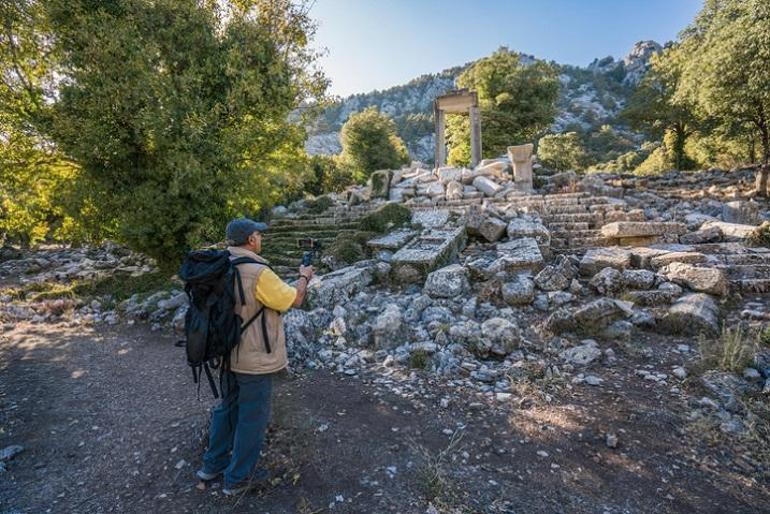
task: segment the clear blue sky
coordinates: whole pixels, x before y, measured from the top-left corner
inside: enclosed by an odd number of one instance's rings
[[[483,57],[501,46],[561,63],[585,66],[594,58],[610,55],[621,59],[637,40],[651,39],[661,43],[675,39],[679,31],[691,21],[702,5],[702,0],[362,0],[317,0],[310,13],[320,23],[315,43],[329,51],[320,64],[332,81],[331,93],[342,96],[385,88],[403,83],[422,74],[436,72]]]

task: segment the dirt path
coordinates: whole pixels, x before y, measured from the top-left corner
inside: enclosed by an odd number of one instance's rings
[[[484,402],[448,384],[433,383],[426,377],[418,384],[380,375],[346,378],[319,371],[281,379],[277,386],[267,460],[276,480],[270,488],[235,499],[222,498],[217,482],[202,491],[193,477],[204,447],[210,395],[204,385],[198,402],[181,350],[173,346],[174,339],[148,331],[143,325],[94,328],[21,324],[1,334],[0,347],[0,448],[19,443],[26,449],[8,463],[8,471],[0,476],[0,512],[114,512],[425,513],[431,500],[439,512],[641,512],[766,512],[770,501],[767,485],[735,465],[729,448],[709,448],[687,436],[684,405],[663,391],[634,378],[631,362],[606,372],[615,375],[612,386],[566,388],[548,401]],[[608,448],[605,435],[611,431],[619,436],[618,448]]]

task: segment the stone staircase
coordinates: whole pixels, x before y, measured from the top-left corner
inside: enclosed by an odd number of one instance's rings
[[[628,206],[623,200],[600,196],[593,196],[586,192],[556,194],[538,195],[523,194],[503,199],[485,199],[484,201],[503,208],[509,208],[538,213],[545,225],[551,233],[551,247],[555,252],[566,251],[578,253],[592,247],[605,246],[609,243],[602,237],[599,229],[605,224],[616,221],[645,221],[642,211],[628,211]],[[419,204],[409,205],[411,210],[451,209],[464,210],[473,205],[480,205],[483,199],[470,199],[453,201],[440,201],[433,204]]]
[[[270,223],[270,228],[263,238],[262,244],[263,248],[262,256],[268,260],[279,275],[283,277],[295,277],[301,261],[304,250],[297,247],[297,240],[301,238],[312,238],[318,240],[323,247],[328,247],[339,234],[353,234],[359,230],[361,212],[348,210],[343,211],[331,210],[318,215],[304,214],[297,217],[278,218]]]
[[[694,245],[695,251],[702,253],[707,256],[709,265],[718,268],[723,269],[730,283],[732,290],[744,293],[770,293],[770,248],[749,248],[737,243],[711,243]]]

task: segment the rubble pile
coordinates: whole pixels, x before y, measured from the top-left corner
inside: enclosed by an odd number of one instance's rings
[[[367,258],[348,265],[331,266],[333,270],[310,281],[306,309],[289,311],[284,317],[293,370],[327,368],[350,376],[369,371],[391,375],[419,367],[455,386],[491,395],[506,394],[514,381],[525,380],[532,368],[567,384],[601,387],[610,379],[602,370],[616,365],[618,358],[613,347],[646,338],[671,338],[671,350],[683,363],[668,371],[639,369],[638,377],[668,386],[674,394],[688,373],[685,364],[696,359],[695,342],[699,337],[718,338],[724,326],[744,326],[766,331],[770,322],[770,249],[746,243],[761,222],[770,220],[767,202],[755,201],[748,193],[753,175],[748,172],[673,173],[646,179],[606,174],[578,176],[574,173],[545,174],[535,165],[535,192],[526,192],[516,180],[509,159],[484,160],[474,170],[445,167],[432,170],[417,162],[405,169],[375,171],[369,184],[329,196],[323,211],[313,218],[324,222],[324,235],[337,219],[341,230],[354,230],[354,221],[387,203],[401,203],[412,211],[411,223],[367,240]],[[120,319],[150,321],[156,330],[166,326],[181,330],[188,298],[179,288],[135,296],[114,305],[106,298],[79,305],[76,299],[57,298],[61,305],[44,313],[33,303],[5,295],[0,299],[5,319],[43,322],[67,319],[75,323],[118,323]],[[21,276],[21,283],[90,279],[111,273],[141,274],[153,270],[150,262],[111,245],[97,250],[67,250],[26,257],[8,255],[0,267],[0,277]],[[311,224],[307,201],[273,209],[283,238]],[[770,392],[770,357],[761,353],[739,380],[741,386]],[[741,429],[718,385],[713,399],[697,407],[699,411],[724,418],[725,430]]]

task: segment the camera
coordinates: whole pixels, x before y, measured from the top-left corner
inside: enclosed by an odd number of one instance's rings
[[[315,257],[315,254],[321,250],[321,244],[318,240],[310,238],[301,238],[297,240],[297,247],[300,249],[307,250],[303,253],[302,262],[302,266],[307,266],[311,265]]]

